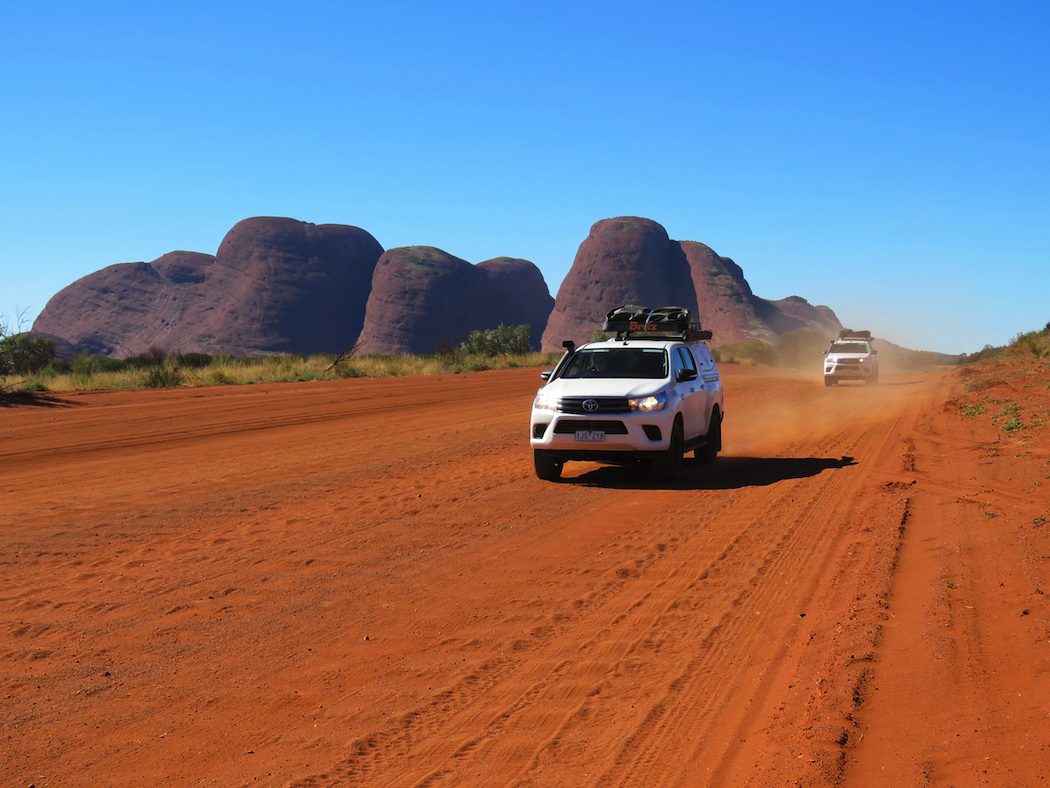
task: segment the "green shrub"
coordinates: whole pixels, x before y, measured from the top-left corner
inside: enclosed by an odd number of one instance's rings
[[[144,353],[134,356],[127,357],[123,360],[124,368],[139,369],[146,369],[153,367],[162,366],[168,357],[168,353],[164,349],[154,346]]]
[[[340,379],[351,378],[356,378],[365,377],[364,373],[354,364],[342,364],[334,368],[335,373]]]
[[[965,356],[962,363],[966,365],[974,364],[984,360],[994,358],[1002,354],[1006,348],[1002,346],[993,346],[986,343],[982,350]]]
[[[83,377],[90,377],[97,373],[119,372],[127,368],[128,364],[124,360],[111,358],[96,354],[89,354],[85,351],[80,351],[72,361],[70,370],[73,375]]]
[[[43,368],[53,360],[55,355],[55,341],[25,333],[5,335],[0,326],[0,377],[8,375],[25,375],[33,373]]]
[[[1034,356],[1035,358],[1040,359],[1050,355],[1050,321],[1042,330],[1030,332],[1018,335],[1012,343],[1012,347],[1028,355]]]
[[[176,367],[154,366],[148,368],[142,378],[142,385],[146,388],[165,388],[178,387],[183,385],[184,379],[182,371]]]
[[[521,355],[531,352],[531,327],[526,324],[510,326],[501,323],[497,328],[485,331],[471,331],[460,347],[460,351],[468,355],[489,356],[512,355]]]
[[[223,368],[210,370],[205,377],[205,383],[211,385],[228,385],[236,382],[234,378]]]

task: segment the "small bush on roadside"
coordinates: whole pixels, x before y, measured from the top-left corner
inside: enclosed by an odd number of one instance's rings
[[[987,359],[994,358],[1002,354],[1006,348],[1001,346],[994,346],[986,344],[982,350],[965,356],[962,361],[962,365],[970,365]]]
[[[183,374],[181,370],[175,367],[163,366],[152,366],[147,369],[142,379],[142,385],[146,388],[169,388],[182,386],[184,382]]]
[[[234,378],[224,369],[210,369],[206,375],[204,381],[206,385],[228,385],[236,382]]]
[[[96,354],[90,354],[86,351],[80,351],[71,362],[70,372],[75,376],[85,376],[89,377],[99,372],[118,372],[126,368],[127,364],[124,360],[111,358]]]
[[[153,367],[162,366],[168,357],[168,353],[164,349],[157,347],[151,347],[147,352],[138,355],[128,357],[123,360],[124,368],[137,369],[146,369]]]
[[[461,352],[468,355],[489,356],[512,355],[519,355],[531,352],[531,327],[526,324],[510,326],[501,323],[497,328],[485,331],[471,331],[460,347]]]
[[[351,378],[360,378],[365,376],[356,365],[351,363],[341,365],[335,369],[335,372],[338,377],[342,379]]]
[[[1030,332],[1018,335],[1010,346],[1022,352],[1040,359],[1050,355],[1050,321],[1042,330]]]
[[[18,375],[30,374],[41,369],[53,360],[55,353],[55,341],[34,336],[28,332],[5,336],[0,326],[0,376],[13,374]]]

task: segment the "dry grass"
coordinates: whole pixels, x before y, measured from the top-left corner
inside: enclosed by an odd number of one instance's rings
[[[180,386],[188,387],[324,380],[332,380],[350,377],[370,378],[444,374],[539,366],[553,366],[560,354],[529,353],[515,356],[488,356],[457,354],[426,356],[352,356],[337,363],[335,355],[265,357],[244,359],[217,356],[208,366],[194,367],[181,364],[178,358],[169,358],[161,364],[145,368],[113,370],[83,369],[76,371],[49,368],[26,378],[9,378],[9,390],[51,391],[122,390]]]

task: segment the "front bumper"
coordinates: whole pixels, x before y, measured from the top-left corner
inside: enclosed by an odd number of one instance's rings
[[[866,379],[876,373],[877,367],[871,365],[859,364],[855,362],[825,363],[824,372],[825,377],[845,380],[850,379]]]
[[[558,457],[565,459],[603,459],[617,462],[613,455],[622,454],[621,461],[640,453],[662,452],[668,450],[674,411],[636,412],[592,417],[533,408],[530,421],[530,444],[532,448],[551,451]],[[577,439],[577,431],[604,433],[604,440],[598,442]]]

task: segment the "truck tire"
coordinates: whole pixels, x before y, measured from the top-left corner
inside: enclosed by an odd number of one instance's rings
[[[549,451],[537,449],[534,452],[534,466],[537,477],[546,481],[557,481],[561,476],[563,465],[563,461],[554,459]]]
[[[658,480],[667,482],[676,480],[680,474],[684,453],[683,448],[684,442],[682,425],[680,420],[676,420],[672,429],[669,448],[664,452],[660,452],[653,461],[653,473]]]
[[[721,449],[721,415],[717,407],[712,410],[710,425],[707,432],[705,444],[694,451],[694,457],[697,462],[706,464],[712,462],[716,459],[718,451]]]

